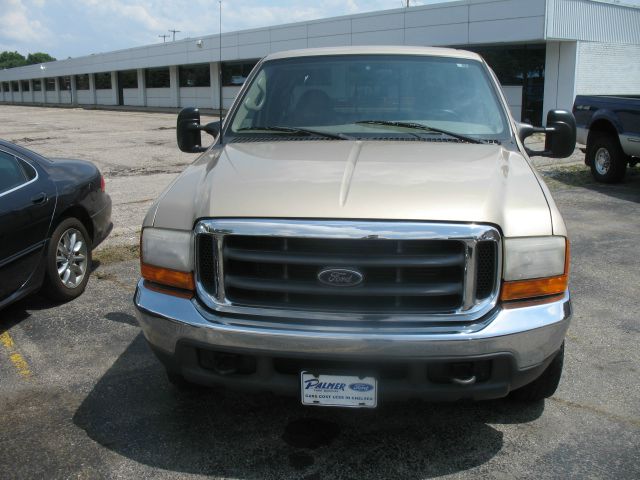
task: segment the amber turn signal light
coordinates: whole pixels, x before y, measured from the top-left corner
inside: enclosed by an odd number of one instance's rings
[[[518,300],[522,299],[546,296],[560,294],[566,290],[568,283],[568,275],[564,274],[560,276],[528,280],[504,282],[502,287],[501,296],[502,301]]]
[[[141,276],[146,280],[159,284],[181,289],[193,291],[195,288],[195,284],[192,272],[184,272],[141,263]]]

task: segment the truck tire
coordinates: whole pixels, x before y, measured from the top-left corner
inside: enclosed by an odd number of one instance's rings
[[[555,392],[559,384],[563,368],[564,348],[564,342],[560,349],[552,361],[542,374],[536,380],[510,393],[510,398],[515,401],[522,402],[536,402],[551,397]]]
[[[92,260],[90,238],[82,222],[76,218],[71,217],[63,220],[55,229],[48,244],[45,259],[45,277],[43,285],[43,293],[52,300],[58,302],[63,302],[71,300],[82,294],[89,279]]]
[[[609,133],[603,132],[594,132],[590,137],[587,145],[586,162],[590,166],[593,177],[598,181],[604,183],[617,183],[623,180],[626,170],[627,159],[619,143],[618,139]]]

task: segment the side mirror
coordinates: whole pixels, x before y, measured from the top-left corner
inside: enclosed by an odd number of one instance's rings
[[[526,148],[528,156],[545,156],[553,158],[564,158],[569,156],[574,152],[576,141],[576,124],[574,116],[571,112],[563,110],[552,110],[547,113],[547,127],[536,127],[526,124],[519,124],[518,131],[518,135],[523,143],[526,138],[535,133],[545,133],[545,149],[542,151],[534,151]]]
[[[189,153],[204,152],[208,147],[202,147],[201,130],[215,137],[219,133],[221,126],[220,121],[209,123],[205,125],[200,125],[200,113],[197,108],[189,107],[181,110],[178,116],[176,130],[177,142],[180,150]]]
[[[195,153],[205,151],[202,147],[200,128],[200,111],[196,108],[189,107],[181,110],[179,113],[177,120],[176,133],[178,146],[181,151],[189,153]]]

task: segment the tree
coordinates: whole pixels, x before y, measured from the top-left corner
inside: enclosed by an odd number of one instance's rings
[[[26,58],[16,51],[12,52],[8,51],[0,52],[0,70],[28,65],[37,64],[54,61],[57,59],[46,53],[41,52],[29,53]]]
[[[14,68],[15,67],[23,66],[27,63],[25,57],[16,51],[12,52],[6,51],[0,52],[0,69]]]
[[[40,52],[36,52],[34,53],[29,53],[26,59],[26,64],[28,65],[37,64],[54,61],[57,59],[46,53]]]

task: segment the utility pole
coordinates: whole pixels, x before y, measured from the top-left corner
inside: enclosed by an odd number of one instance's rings
[[[167,30],[172,33],[173,37],[172,36],[172,41],[175,41],[175,35],[176,33],[180,33],[180,31],[173,29],[172,29]]]
[[[165,43],[166,42],[166,38],[170,37],[168,36],[170,35],[164,34],[160,35],[157,35],[161,38],[163,38],[163,43]]]

